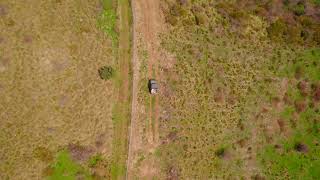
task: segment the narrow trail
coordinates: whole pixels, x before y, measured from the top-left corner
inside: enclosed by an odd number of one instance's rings
[[[132,95],[131,122],[129,136],[129,141],[127,165],[127,172],[126,179],[133,179],[133,177],[135,166],[135,162],[138,156],[136,152],[145,152],[143,153],[152,152],[158,146],[159,142],[159,97],[158,95],[150,97],[148,101],[145,105],[149,106],[149,110],[147,119],[140,119],[139,114],[143,105],[138,103],[138,98],[139,88],[141,59],[139,59],[139,43],[145,44],[148,55],[147,66],[148,71],[147,74],[148,79],[155,79],[159,81],[158,67],[160,58],[158,52],[160,45],[158,37],[159,31],[160,33],[159,0],[132,0],[131,2],[133,18],[133,47],[132,68],[133,74]],[[145,172],[147,179],[151,178],[156,175],[154,170],[147,164],[148,168],[146,168]],[[143,121],[147,121],[146,131],[144,132],[141,126]],[[147,142],[143,142],[142,138],[146,136]]]
[[[137,109],[138,99],[137,100],[138,92],[138,88],[140,73],[139,69],[140,67],[140,63],[138,59],[137,38],[135,25],[136,23],[135,7],[135,3],[133,2],[131,3],[132,13],[132,22],[133,20],[132,27],[132,70],[133,74],[132,85],[132,99],[131,114],[131,118],[129,130],[129,137],[128,152],[127,163],[126,168],[127,166],[126,175],[126,179],[130,179],[131,175],[131,170],[133,165],[132,161],[133,155],[133,150],[136,148],[132,146],[136,143],[136,138],[134,138],[134,135],[137,128],[137,124],[136,122],[138,117],[136,111],[137,113]]]

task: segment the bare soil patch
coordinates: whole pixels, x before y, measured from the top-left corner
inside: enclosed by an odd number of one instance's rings
[[[0,16],[4,16],[8,14],[8,7],[6,5],[0,4]]]
[[[84,162],[88,160],[93,154],[94,153],[94,149],[93,148],[88,146],[84,146],[77,144],[71,143],[73,144],[69,144],[68,147],[67,147],[73,159],[80,162]]]

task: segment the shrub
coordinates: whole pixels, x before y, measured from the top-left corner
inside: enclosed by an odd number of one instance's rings
[[[293,9],[292,9],[295,14],[295,15],[299,16],[305,14],[305,5],[301,2],[298,3],[298,4],[293,7]]]
[[[288,36],[287,38],[288,42],[295,44],[303,43],[303,39],[302,36],[303,34],[306,38],[306,32],[308,31],[304,31],[304,35],[302,32],[303,32],[301,27],[294,26],[290,26],[292,27],[288,28],[287,36]]]
[[[221,158],[224,157],[226,150],[223,146],[222,148],[218,148],[220,149],[216,150],[215,154],[217,154],[215,155]]]
[[[103,160],[103,158],[101,154],[99,154],[92,156],[89,160],[89,167],[96,167],[99,162]]]
[[[319,26],[314,33],[313,38],[313,39],[315,42],[316,43],[318,44],[316,45],[320,45],[320,26]]]
[[[178,21],[178,18],[170,14],[166,16],[166,22],[172,25],[173,26],[177,25]]]
[[[101,79],[106,80],[107,80],[113,77],[114,75],[114,69],[110,66],[103,66],[105,67],[101,67],[98,71],[101,78]]]
[[[173,26],[174,26],[178,23],[178,19],[174,16],[173,15],[169,15],[166,17],[166,21]]]
[[[312,27],[315,23],[315,22],[311,17],[303,15],[304,16],[300,16],[298,19],[299,23],[304,27],[308,28],[312,28]]]
[[[51,162],[53,160],[53,156],[52,152],[48,149],[44,147],[40,147],[42,146],[35,148],[33,152],[34,156],[38,159],[44,162]]]
[[[195,18],[197,26],[198,25],[205,25],[209,22],[206,21],[208,21],[206,15],[203,13],[195,13]]]
[[[269,37],[273,40],[278,41],[283,39],[284,35],[287,30],[287,26],[283,20],[281,19],[279,19],[277,20],[271,24],[270,25],[267,30]]]
[[[179,5],[176,4],[174,5],[170,8],[170,14],[173,16],[179,16],[177,17],[181,16],[185,16],[187,14],[187,10],[182,7]]]

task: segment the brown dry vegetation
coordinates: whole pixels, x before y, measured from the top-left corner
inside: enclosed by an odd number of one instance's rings
[[[71,148],[76,159],[84,160],[93,152],[100,152],[107,156],[111,153],[112,131],[111,111],[114,98],[112,94],[114,87],[112,81],[101,81],[96,70],[105,65],[114,65],[111,50],[111,43],[97,27],[97,19],[101,9],[100,1],[50,1],[32,0],[27,2],[5,0],[0,2],[0,120],[0,179],[40,179],[42,170],[51,162],[57,150],[71,143],[77,143],[82,146],[89,146],[93,149],[83,151],[75,147]],[[95,149],[95,143],[100,147]],[[103,139],[100,134],[104,134]]]

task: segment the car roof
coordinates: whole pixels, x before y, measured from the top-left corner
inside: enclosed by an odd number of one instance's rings
[[[151,89],[158,89],[158,84],[156,83],[151,83]]]

